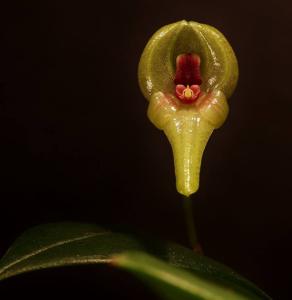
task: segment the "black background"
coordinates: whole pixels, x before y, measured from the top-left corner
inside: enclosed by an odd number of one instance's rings
[[[1,9],[0,120],[0,201],[1,205],[0,230],[0,254],[4,253],[15,238],[27,228],[42,223],[69,220],[127,227],[187,245],[181,198],[176,192],[171,149],[165,136],[150,123],[146,116],[147,104],[137,86],[137,65],[142,51],[150,36],[163,25],[183,19],[207,23],[216,27],[225,34],[235,51],[239,61],[240,75],[238,86],[230,101],[230,114],[224,126],[213,134],[206,148],[202,164],[200,190],[193,198],[196,225],[205,254],[232,267],[264,289],[275,299],[289,299],[292,242],[291,199],[291,137],[292,101],[291,97],[292,9],[289,1],[138,1],[134,2],[60,1],[9,2],[9,7]],[[61,291],[73,294],[84,293],[97,299],[102,289],[102,300],[112,295],[128,299],[157,299],[139,282],[111,269],[101,273],[91,266],[38,272],[10,279],[0,284],[0,297],[18,292],[38,299],[37,287],[52,297]]]

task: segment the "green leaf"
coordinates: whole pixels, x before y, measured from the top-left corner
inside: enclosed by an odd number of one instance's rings
[[[226,300],[237,300],[260,299],[263,298],[253,296],[230,288],[230,286],[214,282],[211,278],[205,277],[176,268],[154,257],[144,253],[138,252],[130,252],[121,255],[115,259],[114,263],[119,266],[133,273],[137,276],[140,277],[157,291],[161,295],[168,299],[195,299]]]
[[[52,223],[30,229],[17,239],[0,261],[0,280],[8,278],[22,273],[40,269],[69,265],[92,264],[102,264],[109,263],[133,272],[139,276],[145,278],[167,298],[171,299],[171,295],[186,295],[189,299],[270,299],[267,295],[247,280],[237,274],[231,269],[203,256],[197,255],[192,251],[176,244],[144,238],[142,239],[132,234],[114,233],[92,224],[68,223]],[[218,291],[223,293],[220,298],[213,297]],[[232,296],[228,298],[222,298],[227,292]],[[206,297],[208,289],[210,297]],[[192,289],[187,292],[186,287]],[[186,299],[181,297],[175,299]],[[202,292],[206,289],[205,294]]]

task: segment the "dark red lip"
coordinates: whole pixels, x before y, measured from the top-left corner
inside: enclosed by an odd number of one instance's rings
[[[189,86],[194,85],[201,85],[202,82],[200,72],[200,58],[198,55],[194,54],[182,54],[177,57],[176,62],[176,73],[175,77],[174,82],[176,85],[181,84],[186,86],[189,85]]]

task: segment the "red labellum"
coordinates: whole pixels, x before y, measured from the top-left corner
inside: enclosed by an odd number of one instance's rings
[[[199,96],[200,92],[200,86],[202,82],[200,72],[200,57],[195,54],[182,54],[177,57],[176,62],[176,72],[174,82],[176,85],[176,96],[184,103],[190,104],[194,102]]]

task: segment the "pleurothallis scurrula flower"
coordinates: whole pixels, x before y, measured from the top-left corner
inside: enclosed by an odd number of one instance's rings
[[[164,26],[151,37],[142,54],[138,69],[139,84],[142,92],[149,101],[148,116],[152,123],[158,128],[164,131],[172,147],[174,160],[176,179],[176,186],[179,193],[189,196],[198,190],[202,156],[207,143],[213,131],[223,124],[228,114],[229,109],[227,100],[232,94],[236,86],[238,78],[238,63],[233,50],[223,34],[211,26],[191,21],[181,21]]]

